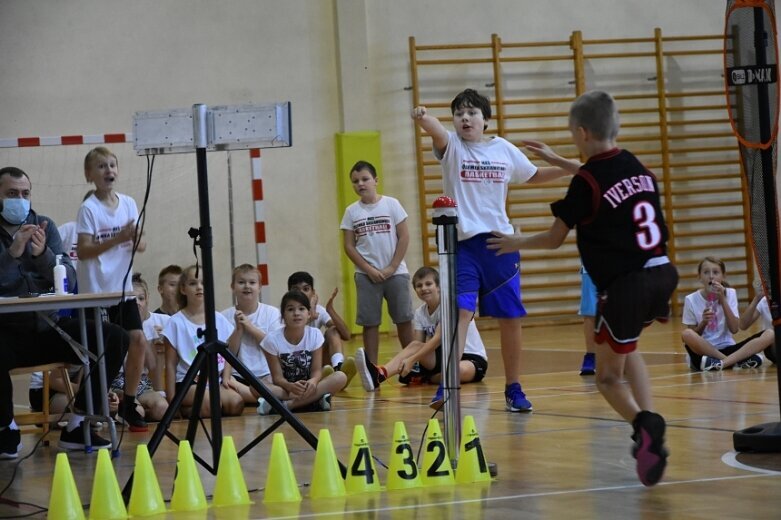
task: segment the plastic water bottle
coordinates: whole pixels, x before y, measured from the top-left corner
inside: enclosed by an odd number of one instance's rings
[[[717,330],[718,326],[716,313],[718,297],[715,292],[709,292],[707,296],[707,303],[708,307],[713,313],[706,327],[707,331],[713,332]]]
[[[53,270],[54,286],[55,294],[60,295],[64,295],[68,293],[68,285],[67,272],[65,267],[62,263],[62,255],[57,255],[56,260],[56,264]]]

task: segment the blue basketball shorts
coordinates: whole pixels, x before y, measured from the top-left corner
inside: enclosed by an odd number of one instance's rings
[[[487,249],[486,240],[493,235],[485,233],[459,242],[456,255],[457,275],[457,301],[459,309],[475,312],[479,306],[480,315],[498,318],[516,318],[525,316],[526,312],[521,299],[520,272],[520,254],[516,252],[507,254],[496,255],[495,251]]]

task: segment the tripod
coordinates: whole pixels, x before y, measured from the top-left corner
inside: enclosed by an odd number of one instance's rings
[[[193,110],[197,168],[200,229],[189,234],[201,250],[204,292],[206,327],[203,333],[204,343],[198,347],[198,351],[180,386],[148,444],[149,454],[153,456],[164,435],[178,444],[180,440],[169,431],[170,424],[181,408],[186,392],[198,376],[192,410],[186,434],[186,440],[193,444],[200,419],[199,414],[208,382],[211,417],[211,434],[208,439],[212,448],[212,459],[211,464],[193,452],[193,458],[212,474],[217,473],[222,442],[222,433],[218,363],[218,355],[223,357],[241,376],[251,386],[268,402],[280,418],[237,453],[240,458],[284,423],[288,423],[312,448],[316,449],[318,440],[282,403],[265,385],[254,376],[224,342],[218,341],[216,334],[212,250],[212,234],[210,216],[206,151],[206,105],[195,105]],[[133,478],[132,473],[122,491],[125,502],[129,501]],[[340,462],[341,473],[346,476],[346,467]]]

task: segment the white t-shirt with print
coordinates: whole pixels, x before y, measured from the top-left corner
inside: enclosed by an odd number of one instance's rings
[[[458,214],[458,240],[464,240],[479,234],[497,231],[508,234],[515,233],[506,212],[505,206],[509,183],[525,183],[536,174],[537,168],[515,145],[500,137],[494,137],[475,143],[462,140],[454,131],[448,131],[448,143],[444,155],[434,152],[442,165],[444,193],[456,201]]]
[[[408,215],[396,198],[382,195],[379,201],[373,204],[365,204],[358,200],[347,207],[340,226],[341,230],[349,230],[354,233],[356,249],[361,256],[372,266],[381,270],[389,265],[395,253],[398,242],[396,226],[406,220]],[[403,259],[393,275],[409,273],[406,264]],[[357,266],[355,271],[363,273]]]
[[[735,344],[735,340],[727,326],[726,320],[722,306],[717,301],[715,305],[716,322],[716,326],[714,330],[710,330],[709,326],[706,326],[701,335],[705,340],[718,349],[722,349]],[[700,321],[707,305],[712,304],[705,299],[699,290],[686,296],[683,310],[682,323],[688,326],[696,326]],[[736,290],[732,288],[726,288],[725,296],[729,307],[734,315],[738,317],[738,303]]]
[[[413,329],[423,331],[424,335],[426,341],[433,337],[435,331],[441,320],[441,305],[431,314],[429,314],[427,304],[424,304],[415,310],[413,321]],[[487,360],[486,350],[474,320],[471,320],[467,329],[467,333],[464,353],[477,355]]]
[[[197,354],[197,348],[205,341],[205,337],[199,337],[198,330],[205,328],[205,323],[198,324],[191,321],[183,312],[179,311],[171,317],[164,329],[162,334],[176,350],[179,358],[177,366],[175,379],[177,383],[182,381]],[[234,329],[233,324],[219,313],[215,313],[215,322],[218,341],[227,342]],[[225,363],[224,358],[218,354],[218,373],[222,373]]]
[[[238,358],[250,372],[259,378],[267,376],[270,372],[267,362],[259,343],[249,334],[245,332],[242,336]],[[258,303],[258,307],[255,312],[247,315],[247,319],[256,327],[261,330],[267,335],[276,330],[282,328],[281,313],[276,307],[262,303]],[[223,316],[235,325],[236,307],[230,307],[222,311]],[[240,377],[240,374],[234,369],[233,374]]]
[[[307,326],[304,330],[304,336],[298,344],[290,344],[284,336],[284,327],[267,335],[261,343],[261,347],[270,354],[278,357],[285,379],[290,382],[294,382],[309,379],[312,361],[312,353],[324,345],[324,337],[319,329]]]
[[[108,250],[93,258],[79,260],[77,274],[79,292],[84,293],[122,292],[123,288],[122,282],[130,264],[133,242],[127,241]],[[105,205],[93,194],[83,202],[79,210],[77,220],[77,234],[88,234],[93,242],[101,243],[116,236],[128,222],[138,222],[138,212],[136,204],[131,197],[117,193],[119,201],[115,208],[110,208]],[[128,274],[124,288],[125,294],[133,294],[132,272]]]
[[[319,303],[316,307],[316,311],[318,315],[316,319],[309,323],[308,324],[309,326],[314,327],[322,331],[332,319],[325,308],[321,305]]]

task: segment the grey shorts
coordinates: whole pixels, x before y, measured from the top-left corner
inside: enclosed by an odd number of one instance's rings
[[[383,298],[387,301],[389,313],[393,322],[397,324],[411,321],[413,317],[410,278],[409,274],[395,275],[377,284],[373,283],[367,275],[362,273],[355,273],[354,277],[357,291],[357,314],[356,321],[358,325],[371,327],[380,325],[382,318],[382,302]]]

